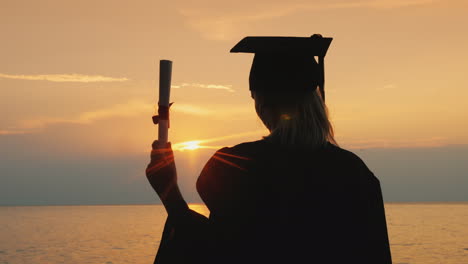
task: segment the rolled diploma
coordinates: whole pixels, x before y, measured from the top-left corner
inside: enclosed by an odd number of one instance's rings
[[[168,60],[160,60],[160,67],[159,90],[159,99],[158,106],[162,106],[169,107],[170,95],[171,82],[172,66],[172,61]],[[160,118],[158,125],[158,141],[161,146],[164,147],[168,141],[168,128],[169,120],[161,120]]]

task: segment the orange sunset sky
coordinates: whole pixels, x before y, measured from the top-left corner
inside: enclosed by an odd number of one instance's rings
[[[20,189],[26,186],[16,180],[27,171],[28,161],[46,160],[50,162],[60,159],[64,171],[70,170],[62,160],[123,158],[142,154],[141,162],[127,168],[131,177],[143,172],[151,143],[156,137],[157,129],[151,121],[157,99],[159,59],[173,60],[171,124],[169,137],[173,144],[196,140],[211,153],[221,147],[258,139],[268,133],[256,115],[248,87],[248,76],[253,55],[249,54],[230,54],[229,49],[245,36],[309,36],[315,33],[334,38],[325,60],[327,103],[340,147],[355,149],[388,149],[423,148],[434,149],[468,144],[468,82],[467,78],[468,60],[468,3],[462,0],[437,0],[245,1],[88,1],[44,1],[1,0],[0,29],[2,41],[0,52],[0,156],[11,164],[0,172],[4,182]],[[196,155],[204,151],[198,148],[189,154],[176,151],[176,155]],[[45,163],[34,163],[30,171],[39,170]],[[16,200],[12,194],[4,199]],[[30,176],[21,176],[24,183]]]

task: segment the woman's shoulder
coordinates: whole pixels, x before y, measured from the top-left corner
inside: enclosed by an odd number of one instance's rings
[[[240,143],[233,146],[229,146],[223,147],[217,150],[213,155],[214,158],[223,156],[242,160],[253,160],[255,156],[261,155],[268,152],[267,148],[269,147],[264,140],[255,140],[257,141],[252,141]]]
[[[225,147],[217,151],[237,152],[242,152],[257,151],[262,148],[268,147],[268,145],[266,141],[262,139],[258,140],[245,142],[240,143],[230,147]]]
[[[239,169],[244,170],[246,163],[251,163],[251,161],[255,160],[254,156],[260,152],[261,146],[263,144],[262,140],[257,140],[259,141],[254,141],[241,143],[233,146],[220,148],[214,153],[205,166],[205,170],[202,173],[206,171],[223,170],[227,170],[232,169],[237,170]]]
[[[197,190],[204,201],[207,205],[216,206],[223,202],[226,197],[235,197],[239,194],[233,193],[244,181],[249,174],[248,173],[255,162],[254,154],[258,149],[260,142],[251,141],[253,142],[246,142],[229,147],[224,147],[217,150],[206,163],[201,172],[198,178],[196,185]]]
[[[329,143],[326,149],[327,152],[331,157],[337,166],[352,168],[360,173],[359,174],[366,180],[376,181],[379,182],[378,178],[374,174],[367,165],[361,157],[355,153],[349,150],[345,149],[333,144]]]
[[[328,143],[325,149],[326,153],[330,155],[339,159],[349,162],[358,164],[362,166],[366,166],[364,162],[358,155],[351,151],[340,147],[334,144],[330,143]]]

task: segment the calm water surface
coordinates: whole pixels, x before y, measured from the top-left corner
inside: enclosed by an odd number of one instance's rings
[[[158,246],[166,215],[164,209],[158,205],[134,205],[130,206],[47,206],[25,207],[0,207],[0,264],[71,263],[101,263],[105,264],[128,263],[152,263]],[[403,204],[386,204],[387,220],[394,263],[404,264],[468,264],[468,203],[422,204]],[[206,215],[209,214],[204,206],[191,205],[192,208]]]

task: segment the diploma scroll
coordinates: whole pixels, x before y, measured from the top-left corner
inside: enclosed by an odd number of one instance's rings
[[[159,116],[157,124],[158,122],[158,141],[161,147],[165,147],[168,141],[169,116],[170,98],[171,79],[172,71],[172,61],[168,60],[160,60],[160,67],[159,90],[158,112]]]

